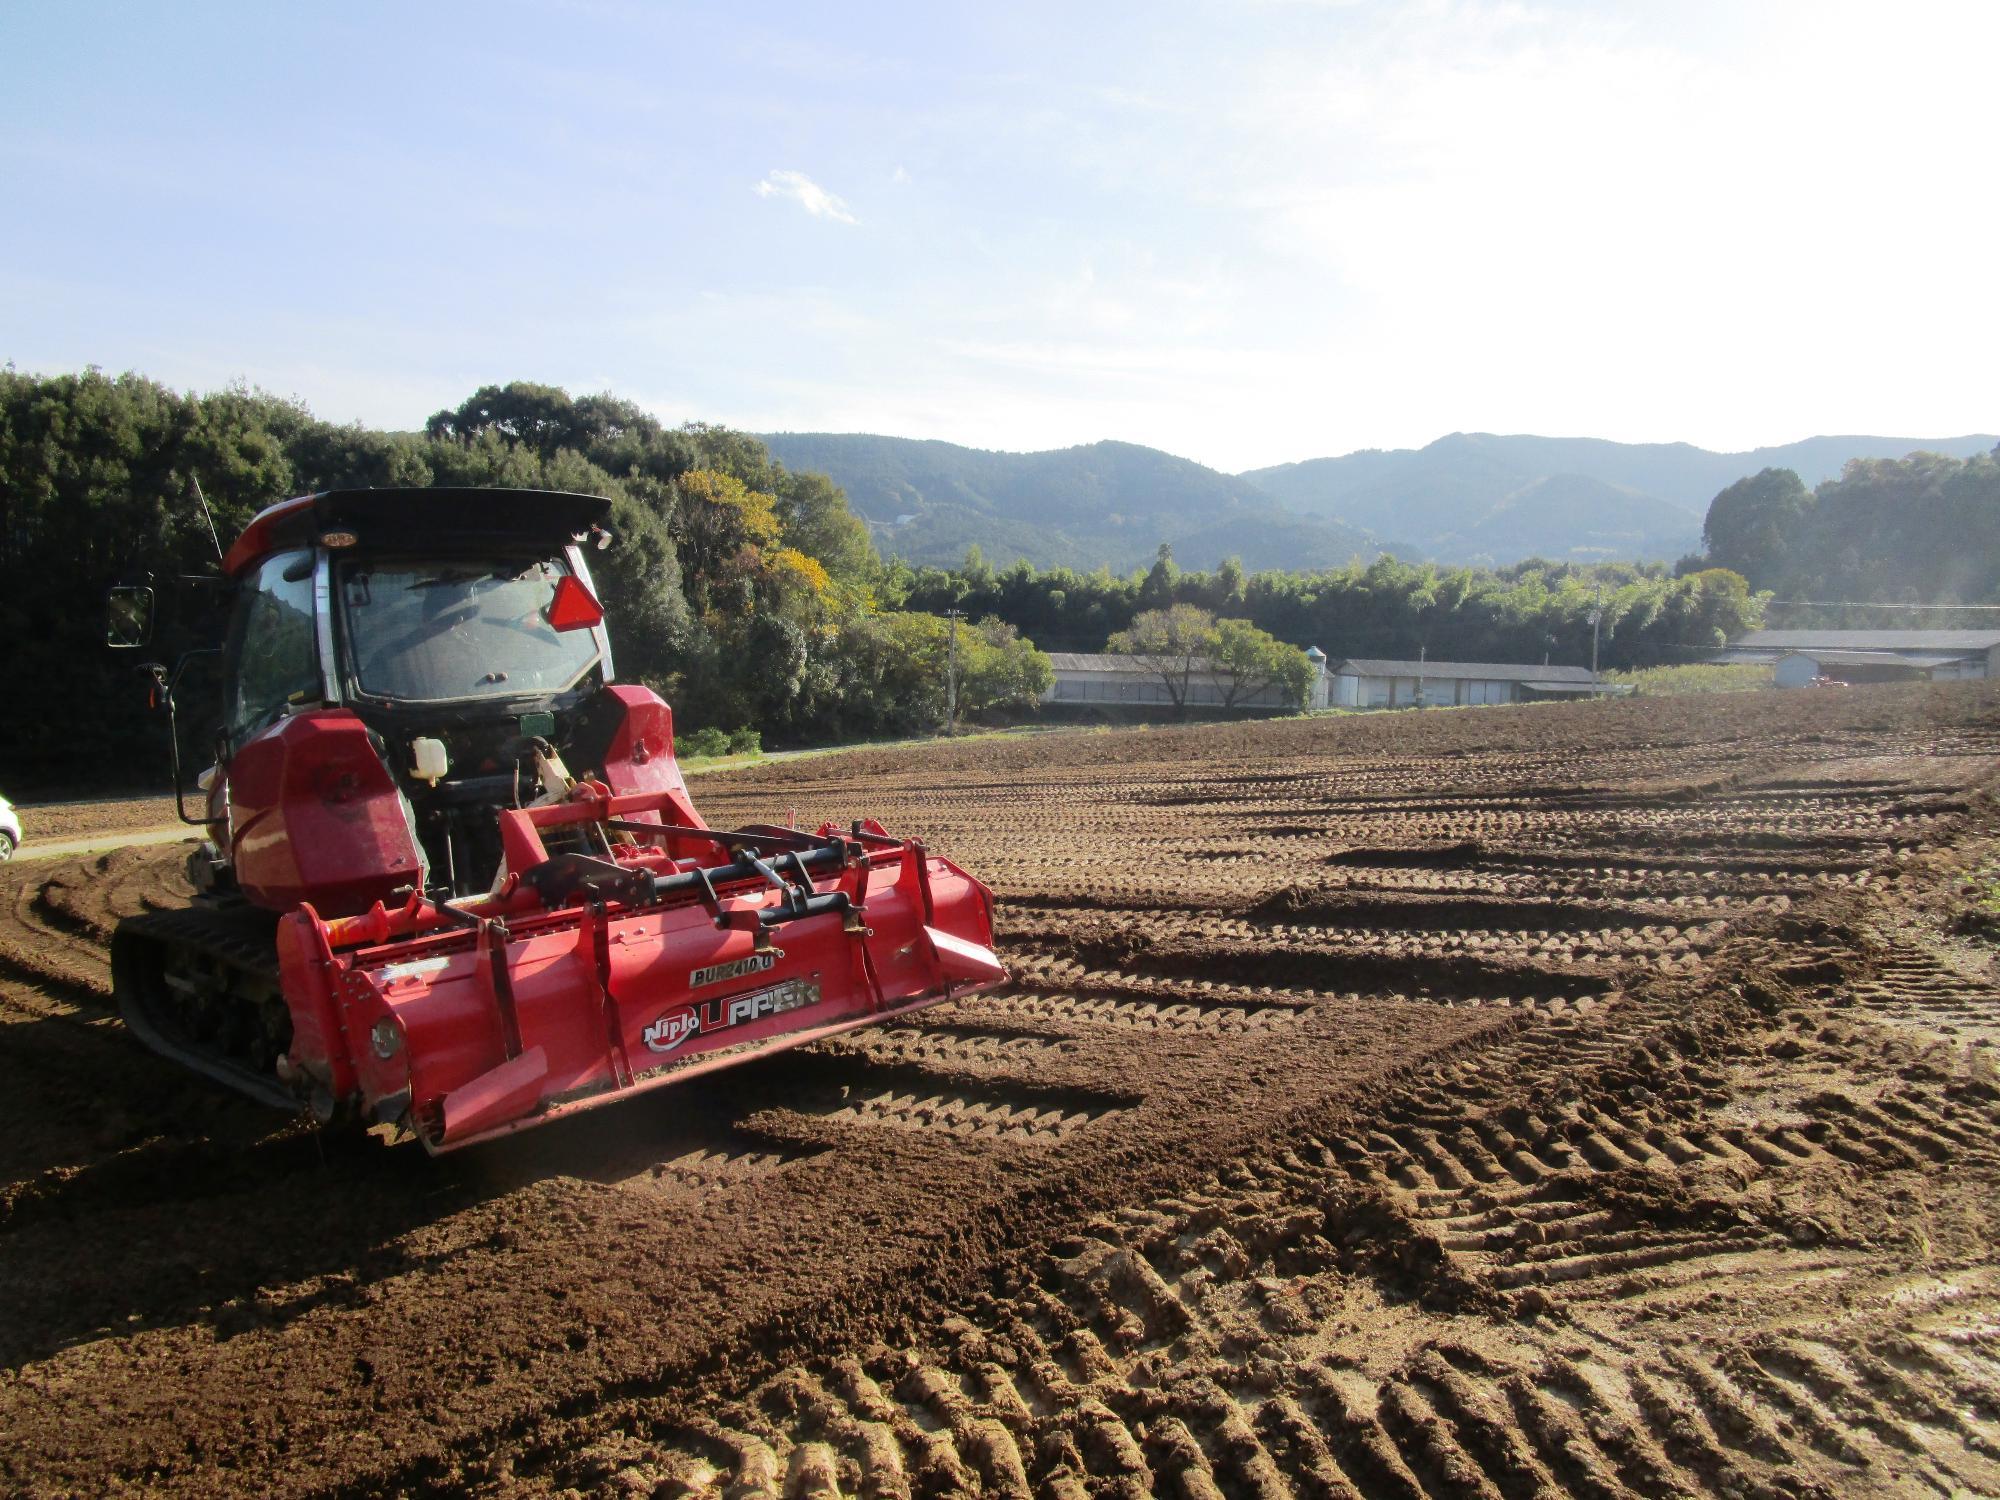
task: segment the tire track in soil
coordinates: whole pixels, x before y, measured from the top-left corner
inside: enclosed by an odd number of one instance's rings
[[[1386,1379],[1341,1374],[1338,1359],[1307,1366],[1294,1383],[1200,1370],[1220,1340],[1199,1337],[1218,1273],[1242,1282],[1258,1263],[1224,1247],[1219,1261],[1193,1261],[1193,1298],[1171,1283],[1159,1233],[1148,1247],[1109,1224],[1087,1256],[1053,1259],[1026,1310],[1004,1304],[961,1336],[953,1360],[909,1350],[873,1350],[871,1370],[850,1357],[830,1368],[789,1370],[724,1417],[707,1419],[678,1446],[596,1447],[573,1478],[617,1479],[625,1487],[685,1491],[903,1493],[930,1488],[1218,1493],[1405,1493],[1567,1492],[1756,1491],[1768,1485],[1734,1449],[1779,1472],[1801,1461],[1776,1433],[1808,1431],[1807,1456],[1864,1470],[1882,1460],[1838,1436],[1823,1407],[1858,1399],[1823,1360],[1816,1390],[1787,1392],[1739,1373],[1756,1360],[1733,1346],[1720,1361],[1674,1348],[1652,1368],[1598,1377],[1574,1351],[1524,1348],[1507,1361],[1441,1337]],[[1833,1095],[1814,1118],[1752,1128],[1707,1125],[1718,1092],[1675,1077],[1664,1091],[1632,1086],[1653,1107],[1588,1103],[1542,1114],[1519,1105],[1494,1117],[1477,1109],[1480,1064],[1464,1063],[1391,1105],[1387,1128],[1310,1144],[1326,1167],[1395,1201],[1460,1276],[1539,1315],[1549,1285],[1635,1296],[1705,1277],[1708,1257],[1793,1257],[1821,1231],[1739,1222],[1635,1227],[1631,1200],[1652,1177],[1723,1169],[1747,1183],[1776,1170],[1831,1161],[1894,1165],[1951,1160],[1955,1144],[1989,1161],[1993,1147],[1941,1123],[1934,1099],[1855,1111]],[[1518,1037],[1487,1062],[1489,1078],[1552,1070],[1589,1076],[1605,1059],[1611,1028],[1583,1047],[1560,1035],[1573,1021]],[[1313,1289],[1297,1275],[1252,1277],[1261,1335],[1321,1326],[1283,1311]],[[1925,1483],[1992,1480],[1991,1448],[1969,1423],[1959,1448],[1929,1462]],[[1117,1353],[1166,1349],[1185,1367],[1163,1372]],[[1181,1271],[1200,1212],[1172,1220]],[[1094,1415],[1095,1465],[1075,1442],[1079,1414]],[[1584,1401],[1630,1414],[1589,1421],[1573,1414]],[[1885,1427],[1897,1454],[1912,1446],[1907,1423]],[[1173,1395],[1135,1400],[1135,1373]],[[1743,906],[1742,913],[1784,912],[1790,897]],[[1298,1197],[1324,1203],[1330,1185],[1318,1180]],[[1767,1363],[1784,1342],[1774,1335],[1758,1346]],[[1969,1390],[1992,1369],[1962,1369]],[[1785,1277],[1825,1270],[1817,1264],[1784,1268]],[[1051,1282],[1069,1318],[1046,1305]]]
[[[284,1492],[426,1487],[676,1493],[1771,1493],[1809,1476],[1839,1488],[1986,1484],[1992,1477],[1993,1290],[1950,1182],[1994,1171],[1990,1084],[1937,1065],[1933,1037],[1880,1046],[1875,1023],[1768,977],[1806,967],[1869,982],[1868,954],[1800,936],[1901,888],[1911,852],[1954,835],[1995,744],[1989,696],[1854,694],[1837,704],[1732,704],[1681,734],[1673,705],[1486,716],[1472,740],[1462,719],[1187,732],[1218,754],[1193,785],[1165,733],[1109,754],[1102,736],[993,751],[1037,772],[951,780],[970,747],[714,783],[704,809],[718,823],[840,798],[996,877],[1015,984],[689,1093],[684,1127],[634,1106],[462,1172],[360,1159],[179,1201],[190,1239],[253,1224],[283,1249],[241,1256],[213,1288],[141,1310],[142,1334],[98,1334],[0,1378],[0,1433],[29,1436],[0,1473],[139,1476],[162,1490],[230,1488],[232,1471]],[[18,974],[89,967],[92,927],[171,892],[172,878],[138,856],[0,913],[0,1022],[14,1020]],[[0,1222],[0,1266],[39,1272],[67,1251],[66,1210],[136,1272],[104,1188]],[[1860,1182],[1927,1234],[1922,1258],[1876,1222],[1828,1222],[1825,1184]],[[38,1433],[71,1419],[86,1371],[94,1443],[57,1452]],[[123,1392],[148,1377],[179,1393],[174,1438]],[[358,1217],[359,1236],[308,1238],[331,1196]],[[1957,723],[1912,736],[1886,707],[1916,703]],[[1367,757],[1394,730],[1450,753]],[[673,1266],[671,1318],[631,1298]],[[1595,786],[1566,783],[1577,757],[1533,743],[1590,745]],[[276,1357],[321,1373],[255,1385]],[[196,1370],[214,1396],[192,1402],[171,1369]],[[1277,759],[1325,740],[1357,754]],[[1742,1304],[1718,1339],[1713,1298]],[[1832,1277],[1843,1300],[1800,1309]],[[751,1279],[719,1287],[717,1257]]]
[[[664,1405],[621,1412],[619,1435],[565,1453],[552,1481],[652,1493],[1602,1494],[1795,1493],[1800,1483],[1984,1492],[2000,1481],[1996,1277],[1913,1278],[1864,1245],[1829,1243],[1824,1227],[1746,1210],[1756,1182],[1830,1161],[1898,1169],[1994,1162],[2000,1127],[1925,1088],[1885,1082],[1876,1106],[1834,1104],[1800,1125],[1710,1126],[1734,1093],[1758,1087],[1763,1049],[1736,1024],[1708,1023],[1728,1039],[1688,1056],[1663,1044],[1685,997],[1626,997],[1586,1041],[1562,1023],[1518,1032],[1395,1093],[1370,1131],[1301,1133],[1265,1159],[1235,1163],[1192,1190],[1095,1220],[967,1305],[929,1345],[881,1346],[790,1369],[694,1420]],[[1737,1298],[1753,1279],[1789,1294],[1819,1278],[1841,1277],[1840,1315],[1777,1316],[1722,1341],[1673,1317],[1723,1273]],[[1846,1032],[1827,1049],[1847,1069],[1898,1077],[1876,1059],[1879,1036]],[[1676,1189],[1718,1168],[1739,1186],[1738,1203],[1689,1203]],[[1626,1079],[1621,1098],[1575,1097],[1564,1083],[1582,1066]],[[1927,1281],[1949,1309],[1902,1329],[1896,1309]],[[1629,1304],[1641,1304],[1645,1341],[1635,1352]],[[1778,1041],[1821,1017],[1799,1008]],[[1588,1304],[1625,1304],[1616,1324]],[[1888,1327],[1894,1360],[1875,1354]]]

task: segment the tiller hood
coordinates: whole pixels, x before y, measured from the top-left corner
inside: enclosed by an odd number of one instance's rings
[[[587,780],[566,801],[499,812],[505,862],[494,893],[482,900],[440,904],[416,895],[405,906],[324,921],[306,904],[282,919],[277,944],[295,1031],[282,1071],[327,1104],[357,1094],[378,1121],[412,1129],[432,1151],[443,1151],[991,987],[1007,977],[992,949],[992,894],[947,860],[869,823],[811,833],[767,827],[727,832],[677,825],[671,792],[620,795]],[[543,836],[599,851],[549,854]]]

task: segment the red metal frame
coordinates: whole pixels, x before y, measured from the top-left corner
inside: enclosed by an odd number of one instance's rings
[[[668,895],[633,902],[588,889],[552,908],[525,877],[551,862],[544,836],[675,816],[686,803],[672,788],[620,796],[599,782],[582,783],[569,801],[499,813],[507,877],[488,899],[442,906],[415,895],[401,907],[324,921],[304,905],[280,924],[280,968],[295,1020],[290,1065],[334,1098],[410,1121],[430,1149],[443,1151],[890,1018],[1000,983],[1006,972],[992,952],[991,892],[947,861],[865,825],[851,838],[828,829],[799,837],[823,868],[798,867],[785,891],[752,865],[716,859],[719,836],[681,825],[648,844],[600,840],[597,868],[671,881]],[[810,893],[825,909],[787,916]]]
[[[232,544],[223,560],[223,570],[226,576],[235,578],[275,546],[274,535],[283,526],[313,506],[316,497],[308,495],[277,502],[258,512]]]

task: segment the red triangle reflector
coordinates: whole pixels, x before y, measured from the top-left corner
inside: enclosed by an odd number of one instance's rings
[[[557,632],[591,628],[601,623],[604,617],[603,607],[585,584],[574,575],[565,575],[557,583],[552,600],[544,612],[546,620]]]

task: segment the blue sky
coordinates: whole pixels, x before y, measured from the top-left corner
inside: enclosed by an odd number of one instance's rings
[[[0,356],[23,370],[134,369],[186,388],[249,380],[339,419],[409,427],[485,382],[521,378],[628,395],[669,420],[707,419],[758,430],[869,430],[1019,450],[1120,437],[1234,469],[1472,430],[1531,431],[1738,447],[1836,431],[1936,435],[1995,427],[1991,60],[2000,53],[2000,5],[1961,3],[1323,3],[911,6],[14,4],[0,7]]]

